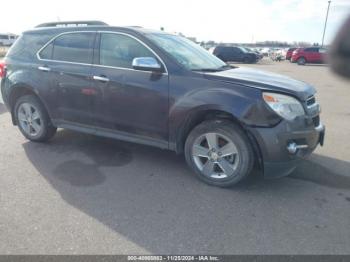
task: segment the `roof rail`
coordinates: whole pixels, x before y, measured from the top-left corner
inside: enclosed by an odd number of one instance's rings
[[[92,26],[96,25],[107,26],[109,25],[104,22],[100,21],[61,21],[57,22],[52,22],[40,24],[36,26],[36,28],[49,27],[70,27],[87,26]]]

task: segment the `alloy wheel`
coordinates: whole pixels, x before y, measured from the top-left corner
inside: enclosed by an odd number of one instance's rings
[[[41,115],[37,108],[32,104],[28,103],[22,103],[18,108],[18,120],[20,125],[22,129],[27,135],[35,137],[36,136],[42,132],[43,126]]]
[[[192,157],[195,164],[202,174],[210,178],[215,179],[222,179],[234,176],[236,170],[240,159],[239,153],[235,144],[232,140],[225,136],[221,134],[217,133],[206,133],[197,138],[193,144],[192,149]]]

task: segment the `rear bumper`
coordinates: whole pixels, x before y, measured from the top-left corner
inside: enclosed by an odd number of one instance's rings
[[[298,162],[312,153],[319,144],[323,145],[325,131],[325,127],[321,124],[316,127],[306,119],[300,119],[294,123],[284,121],[272,128],[251,128],[250,131],[254,136],[259,146],[263,164],[264,174],[265,178],[273,178],[287,176],[298,166]],[[299,147],[293,154],[287,146],[293,143]]]

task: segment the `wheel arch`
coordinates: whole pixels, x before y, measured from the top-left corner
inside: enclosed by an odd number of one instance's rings
[[[186,140],[191,131],[197,126],[203,122],[208,120],[229,121],[235,124],[240,127],[247,136],[250,143],[253,149],[256,158],[258,163],[261,168],[263,167],[262,162],[263,161],[261,151],[259,145],[256,140],[253,134],[252,135],[241,120],[237,117],[227,110],[223,108],[212,108],[208,109],[204,109],[194,110],[187,115],[186,119],[182,122],[180,126],[177,130],[179,130],[176,134],[176,141],[174,146],[177,154],[183,153]]]
[[[304,60],[306,64],[307,60],[305,56],[303,55],[301,55],[301,57],[300,55],[296,61],[298,62],[299,59],[304,59]]]
[[[25,95],[33,95],[37,97],[44,107],[49,114],[47,107],[37,91],[32,86],[22,83],[20,83],[13,86],[12,85],[11,91],[9,95],[9,104],[12,121],[13,125],[17,125],[17,123],[15,115],[15,109],[16,101],[21,97]]]

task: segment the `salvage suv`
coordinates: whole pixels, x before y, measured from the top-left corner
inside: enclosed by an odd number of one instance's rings
[[[57,128],[65,128],[96,135],[154,146],[184,154],[187,162],[200,179],[209,184],[224,187],[231,186],[248,176],[254,164],[260,167],[266,177],[278,177],[287,175],[293,171],[301,158],[310,154],[319,144],[323,144],[325,128],[320,121],[320,108],[315,98],[315,89],[310,85],[284,76],[246,68],[229,66],[196,44],[180,36],[136,27],[113,27],[100,22],[61,22],[44,24],[23,33],[8,53],[0,67],[1,91],[6,105],[12,116],[12,121],[27,139],[36,142],[44,142],[53,137]]]

